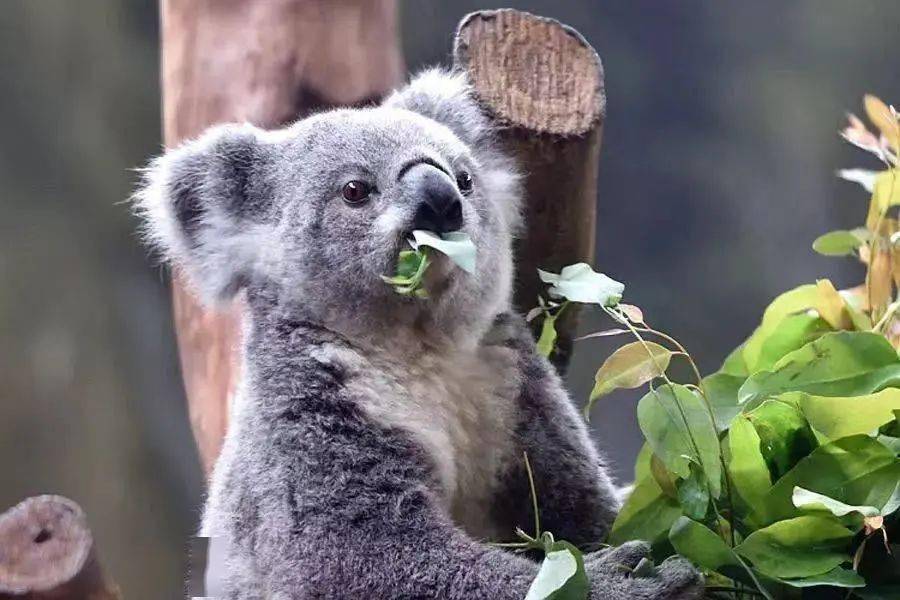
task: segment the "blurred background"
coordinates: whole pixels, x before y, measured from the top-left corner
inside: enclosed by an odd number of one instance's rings
[[[0,13],[0,186],[0,511],[34,493],[61,493],[78,501],[89,515],[105,565],[131,600],[182,597],[186,541],[196,525],[204,484],[186,414],[172,327],[167,274],[151,266],[137,240],[126,200],[137,177],[132,170],[161,150],[157,5],[149,0],[5,0]],[[815,256],[809,245],[818,234],[862,222],[867,199],[860,188],[834,178],[835,168],[872,164],[836,137],[847,110],[858,112],[865,91],[900,104],[900,72],[893,52],[900,37],[900,4],[894,0],[724,3],[715,1],[535,0],[504,4],[556,18],[580,30],[598,51],[605,65],[608,111],[601,156],[597,267],[627,284],[626,300],[642,306],[649,321],[680,339],[708,373],[752,330],[768,300],[787,288],[826,276],[845,286],[862,276],[855,264]],[[403,48],[409,70],[447,61],[453,29],[464,12],[492,6],[470,1],[407,0],[401,3]],[[628,479],[640,438],[633,412],[639,393],[621,393],[604,400],[591,419],[597,439],[621,479]],[[577,403],[586,400],[594,372],[611,346],[586,340],[577,347],[568,378]],[[601,319],[584,318],[584,332],[610,326]]]

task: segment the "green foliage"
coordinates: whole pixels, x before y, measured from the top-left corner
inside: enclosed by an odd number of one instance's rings
[[[713,422],[699,395],[684,386],[673,384],[666,384],[649,392],[638,403],[637,413],[639,426],[654,453],[674,475],[684,479],[691,477],[690,464],[697,464],[702,467],[712,496],[718,497],[721,490],[720,479],[722,474],[719,442]]]
[[[833,332],[824,335],[799,349],[784,356],[775,364],[771,371],[765,370],[752,374],[739,390],[738,399],[741,404],[755,405],[764,399],[787,391],[799,391],[830,396],[856,396],[869,394],[884,388],[900,384],[900,361],[895,350],[883,336],[870,332]]]
[[[589,408],[594,400],[617,389],[626,388],[631,389],[639,387],[662,375],[668,367],[673,353],[668,349],[658,344],[651,342],[633,342],[623,346],[615,351],[604,363],[597,372],[595,378],[595,384],[590,396]]]
[[[566,541],[553,541],[545,551],[545,556],[538,574],[532,583],[526,595],[525,600],[585,600],[589,591],[589,583],[585,572],[582,554],[576,547]]]
[[[863,228],[859,228],[851,231],[840,230],[827,233],[822,235],[813,242],[813,249],[820,254],[827,256],[842,256],[853,255],[858,248],[868,241],[870,237],[869,231]]]
[[[867,266],[866,283],[858,288],[838,291],[827,278],[789,291],[775,298],[748,339],[727,357],[719,371],[703,378],[690,355],[678,341],[647,324],[639,308],[619,303],[625,287],[581,264],[563,269],[559,275],[541,272],[541,278],[552,286],[548,294],[563,304],[541,300],[536,314],[544,313],[548,329],[569,302],[596,304],[618,325],[581,339],[630,333],[636,340],[617,349],[598,369],[586,414],[597,400],[615,389],[650,387],[637,406],[638,422],[646,441],[636,463],[634,488],[613,525],[608,541],[616,545],[635,538],[652,542],[655,557],[678,551],[705,571],[717,594],[733,597],[760,596],[774,600],[818,597],[823,588],[847,588],[842,594],[864,599],[894,597],[900,578],[900,560],[888,560],[892,534],[900,520],[900,336],[900,224],[889,211],[900,204],[900,128],[895,111],[868,95],[865,109],[881,135],[874,135],[854,116],[842,134],[852,143],[875,154],[889,167],[880,173],[850,170],[839,173],[872,192],[865,228],[827,233],[814,242],[815,251],[832,256],[855,255]],[[694,379],[686,384],[673,382],[667,371],[675,358],[688,362]],[[553,337],[547,332],[542,348],[552,352]],[[569,574],[574,560],[560,557]]]
[[[853,534],[836,519],[817,516],[803,516],[778,522],[753,532],[740,544],[734,548],[734,552],[750,560],[756,569],[769,577],[790,578],[806,577],[824,574],[847,560],[846,552]]]
[[[428,253],[429,247],[444,254],[459,267],[470,274],[475,273],[476,248],[471,240],[466,234],[459,232],[452,232],[439,236],[429,231],[415,230],[409,243],[413,249],[399,252],[395,276],[382,276],[383,281],[393,286],[395,291],[401,295],[427,299],[428,295],[423,286],[425,273],[431,262]]]
[[[761,439],[751,421],[745,415],[739,415],[732,421],[727,437],[729,458],[727,464],[728,470],[736,496],[734,500],[743,501],[742,508],[747,511],[760,503],[771,486],[771,476],[765,459],[761,450],[762,446]]]
[[[605,306],[611,306],[619,303],[625,286],[603,274],[597,273],[587,263],[578,263],[563,268],[559,274],[538,270],[539,277],[545,283],[550,284],[548,292],[552,298],[563,298],[570,301]]]
[[[608,541],[613,544],[619,544],[631,540],[646,540],[652,542],[665,542],[665,536],[673,522],[683,513],[677,501],[665,493],[652,477],[637,481],[633,490],[613,526]]]

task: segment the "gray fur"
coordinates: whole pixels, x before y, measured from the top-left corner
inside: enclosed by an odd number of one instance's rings
[[[638,542],[615,549],[599,549],[618,508],[615,491],[577,413],[548,362],[539,355],[521,318],[511,314],[512,240],[520,224],[518,180],[461,77],[430,70],[376,108],[321,113],[274,133],[247,125],[219,127],[154,161],[136,200],[149,239],[168,262],[185,269],[201,297],[212,304],[244,291],[251,314],[244,341],[243,385],[233,402],[231,425],[211,482],[203,532],[222,537],[228,549],[228,599],[372,598],[523,598],[540,565],[532,560],[489,545],[486,541],[510,541],[516,526],[528,529],[533,519],[522,457],[527,452],[534,469],[543,527],[585,549],[593,599],[697,598],[701,577],[683,561],[668,561],[653,578],[631,578],[628,572],[649,550]],[[412,178],[397,178],[403,166],[418,159],[415,169],[436,169],[452,179],[463,168],[472,174],[476,187],[462,198],[464,226],[478,248],[476,274],[469,276],[437,256],[427,275],[428,300],[402,298],[379,278],[392,272],[419,200]],[[340,199],[341,185],[351,179],[366,179],[378,188],[365,205],[349,206]]]

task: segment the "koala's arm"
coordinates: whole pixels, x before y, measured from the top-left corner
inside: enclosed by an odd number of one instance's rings
[[[495,340],[516,350],[519,357],[519,369],[522,382],[517,406],[520,417],[516,433],[520,450],[526,452],[533,472],[542,528],[586,550],[596,550],[604,540],[621,505],[616,490],[597,451],[590,439],[584,420],[573,404],[550,363],[538,354],[530,332],[523,319],[517,315],[505,314],[496,319],[494,330]],[[521,501],[531,494],[523,459],[512,464],[504,479],[496,504],[496,509],[506,515],[515,515],[516,524],[527,531],[533,521],[531,503]]]
[[[261,589],[266,597],[281,600],[308,598],[438,598],[449,599],[523,599],[540,566],[526,558],[474,540],[453,524],[435,492],[437,488],[425,454],[401,432],[380,427],[358,410],[358,400],[347,400],[331,381],[302,380],[293,384],[304,397],[281,396],[282,408],[258,410],[242,432],[242,450],[231,454],[233,464],[222,469],[226,491],[215,508],[231,549],[229,560],[235,571],[227,597],[232,600],[256,598]],[[626,571],[647,552],[645,547],[635,544],[589,556],[586,562],[594,599],[689,598],[696,575],[679,564],[670,565],[653,578],[631,578]]]

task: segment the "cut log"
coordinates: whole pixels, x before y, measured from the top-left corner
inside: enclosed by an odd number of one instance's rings
[[[280,127],[315,110],[337,105],[359,105],[375,101],[401,81],[404,69],[399,49],[396,0],[270,0],[249,2],[216,0],[161,0],[163,118],[165,144],[170,147],[197,135],[216,122],[248,121],[265,128]],[[173,274],[173,310],[191,423],[205,471],[210,471],[219,452],[226,429],[228,401],[239,379],[240,305],[220,311],[209,311],[198,303],[184,278],[178,273]]]
[[[466,72],[484,109],[500,124],[502,141],[518,162],[525,177],[525,208],[526,230],[516,247],[515,305],[523,313],[536,306],[538,294],[544,290],[535,269],[555,271],[568,264],[594,261],[598,163],[606,104],[602,64],[596,52],[579,33],[557,21],[510,9],[474,12],[462,20],[455,35],[454,66]],[[558,323],[558,350],[551,359],[562,371],[568,363],[577,319],[577,310],[568,310]]]
[[[92,536],[83,513],[77,504],[63,497],[46,495],[27,499],[0,516],[0,600],[117,600],[122,598],[117,586],[105,577],[98,559]]]

